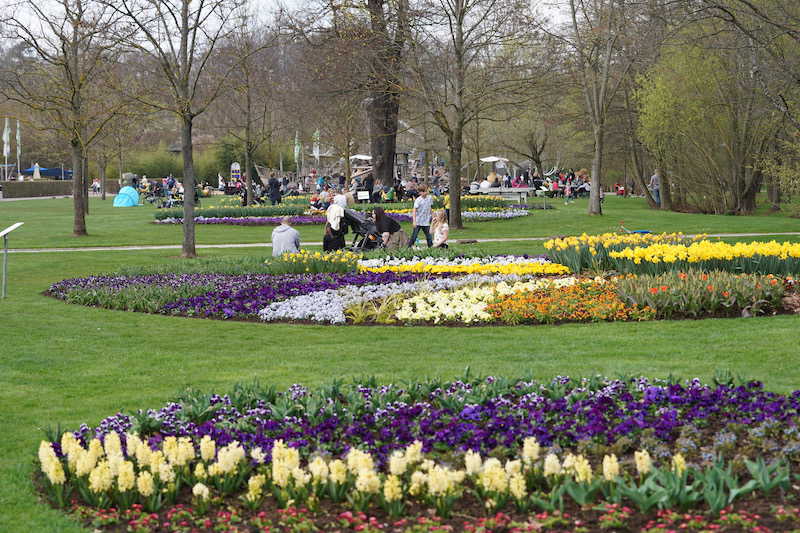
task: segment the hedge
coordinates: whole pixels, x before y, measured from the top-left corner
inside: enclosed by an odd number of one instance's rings
[[[72,180],[40,180],[38,181],[5,181],[1,183],[3,196],[5,198],[45,197],[52,196],[72,195],[73,191]],[[119,183],[115,180],[106,180],[106,192],[109,194],[116,194],[119,189]]]

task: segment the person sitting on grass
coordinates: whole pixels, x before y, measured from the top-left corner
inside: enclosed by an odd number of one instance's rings
[[[272,253],[273,257],[278,257],[285,253],[297,253],[300,249],[300,236],[299,232],[290,226],[290,216],[284,216],[281,220],[281,224],[274,229],[272,233]]]
[[[433,214],[432,221],[431,230],[433,234],[433,248],[448,248],[447,242],[449,235],[449,227],[444,210],[438,210]]]

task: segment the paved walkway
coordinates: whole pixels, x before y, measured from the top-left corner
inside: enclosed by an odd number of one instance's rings
[[[140,246],[106,246],[59,248],[26,248],[8,249],[12,253],[49,253],[72,252],[117,251],[162,250],[181,249],[182,245],[144,245]],[[242,243],[240,244],[197,244],[196,249],[226,249],[249,248],[271,248],[271,243]],[[764,237],[787,236],[800,236],[800,232],[777,232],[773,233],[728,233],[706,234],[710,237]],[[477,243],[500,242],[512,242],[541,241],[548,240],[553,237],[521,237],[519,238],[497,238],[475,239]],[[304,242],[303,245],[310,246],[321,246],[323,242]]]

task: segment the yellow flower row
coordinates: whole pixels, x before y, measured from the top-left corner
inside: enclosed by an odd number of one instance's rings
[[[359,266],[359,271],[380,273],[385,272],[401,272],[441,274],[447,273],[454,274],[504,274],[527,275],[556,275],[569,273],[569,269],[561,264],[533,262],[527,263],[493,264],[482,264],[478,263],[458,265],[435,265],[419,262],[414,264],[394,265],[375,267],[365,267]]]
[[[359,254],[344,250],[340,250],[332,252],[309,251],[305,249],[295,253],[285,253],[281,255],[281,259],[286,262],[301,263],[314,261],[335,262],[354,262],[359,260],[361,256]],[[271,259],[265,262],[271,262]]]
[[[703,239],[704,235],[698,235],[690,237],[679,232],[677,233],[665,233],[657,234],[653,233],[645,234],[633,233],[629,234],[607,233],[596,235],[591,235],[583,234],[579,236],[575,236],[552,239],[545,242],[544,245],[545,249],[564,250],[570,248],[585,246],[595,247],[599,246],[608,247],[620,245],[633,246],[654,244],[661,243],[672,243],[688,241],[697,241]]]
[[[690,263],[712,260],[732,260],[740,258],[751,258],[755,256],[774,257],[782,259],[793,258],[800,258],[800,243],[793,243],[787,242],[779,243],[775,241],[767,242],[735,243],[731,244],[723,242],[701,241],[689,245],[671,244],[655,244],[645,247],[631,247],[608,253],[611,258],[630,260],[637,264],[644,262],[657,263],[673,263],[679,261],[686,261]]]
[[[188,437],[167,437],[159,450],[154,450],[137,434],[126,434],[127,454],[118,446],[121,437],[114,432],[107,434],[104,444],[94,438],[86,449],[70,434],[64,434],[61,443],[66,458],[63,464],[55,455],[51,443],[42,441],[39,451],[41,468],[53,487],[84,479],[94,495],[130,495],[132,501],[145,501],[155,495],[165,493],[174,496],[177,490],[176,476],[193,485],[192,494],[196,502],[207,502],[229,480],[235,483],[230,489],[243,491],[242,496],[247,504],[260,505],[265,494],[286,493],[302,505],[314,503],[325,491],[319,489],[325,486],[347,490],[351,499],[376,496],[389,503],[422,496],[458,498],[477,489],[491,498],[485,503],[491,507],[493,499],[510,497],[523,503],[536,489],[543,477],[551,484],[569,478],[579,483],[590,483],[598,476],[610,483],[627,474],[615,454],[607,454],[596,470],[585,456],[568,453],[562,458],[553,453],[544,454],[539,442],[534,437],[525,437],[517,457],[503,461],[494,457],[485,458],[474,451],[467,451],[461,460],[439,464],[425,456],[419,440],[390,454],[385,472],[380,472],[372,455],[353,447],[343,459],[326,459],[318,454],[303,467],[298,449],[287,446],[280,440],[276,440],[271,451],[272,464],[265,464],[266,453],[257,447],[248,452],[236,440],[221,448],[208,436],[202,437],[199,456]],[[655,468],[647,450],[635,451],[633,464],[637,477],[647,476]],[[677,453],[666,467],[680,475],[686,468],[686,460]]]

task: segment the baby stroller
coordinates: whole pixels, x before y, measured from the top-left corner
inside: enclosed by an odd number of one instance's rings
[[[352,228],[354,235],[351,248],[354,252],[372,250],[383,246],[381,235],[378,232],[374,222],[364,214],[351,209],[345,209],[344,214],[343,221]]]

